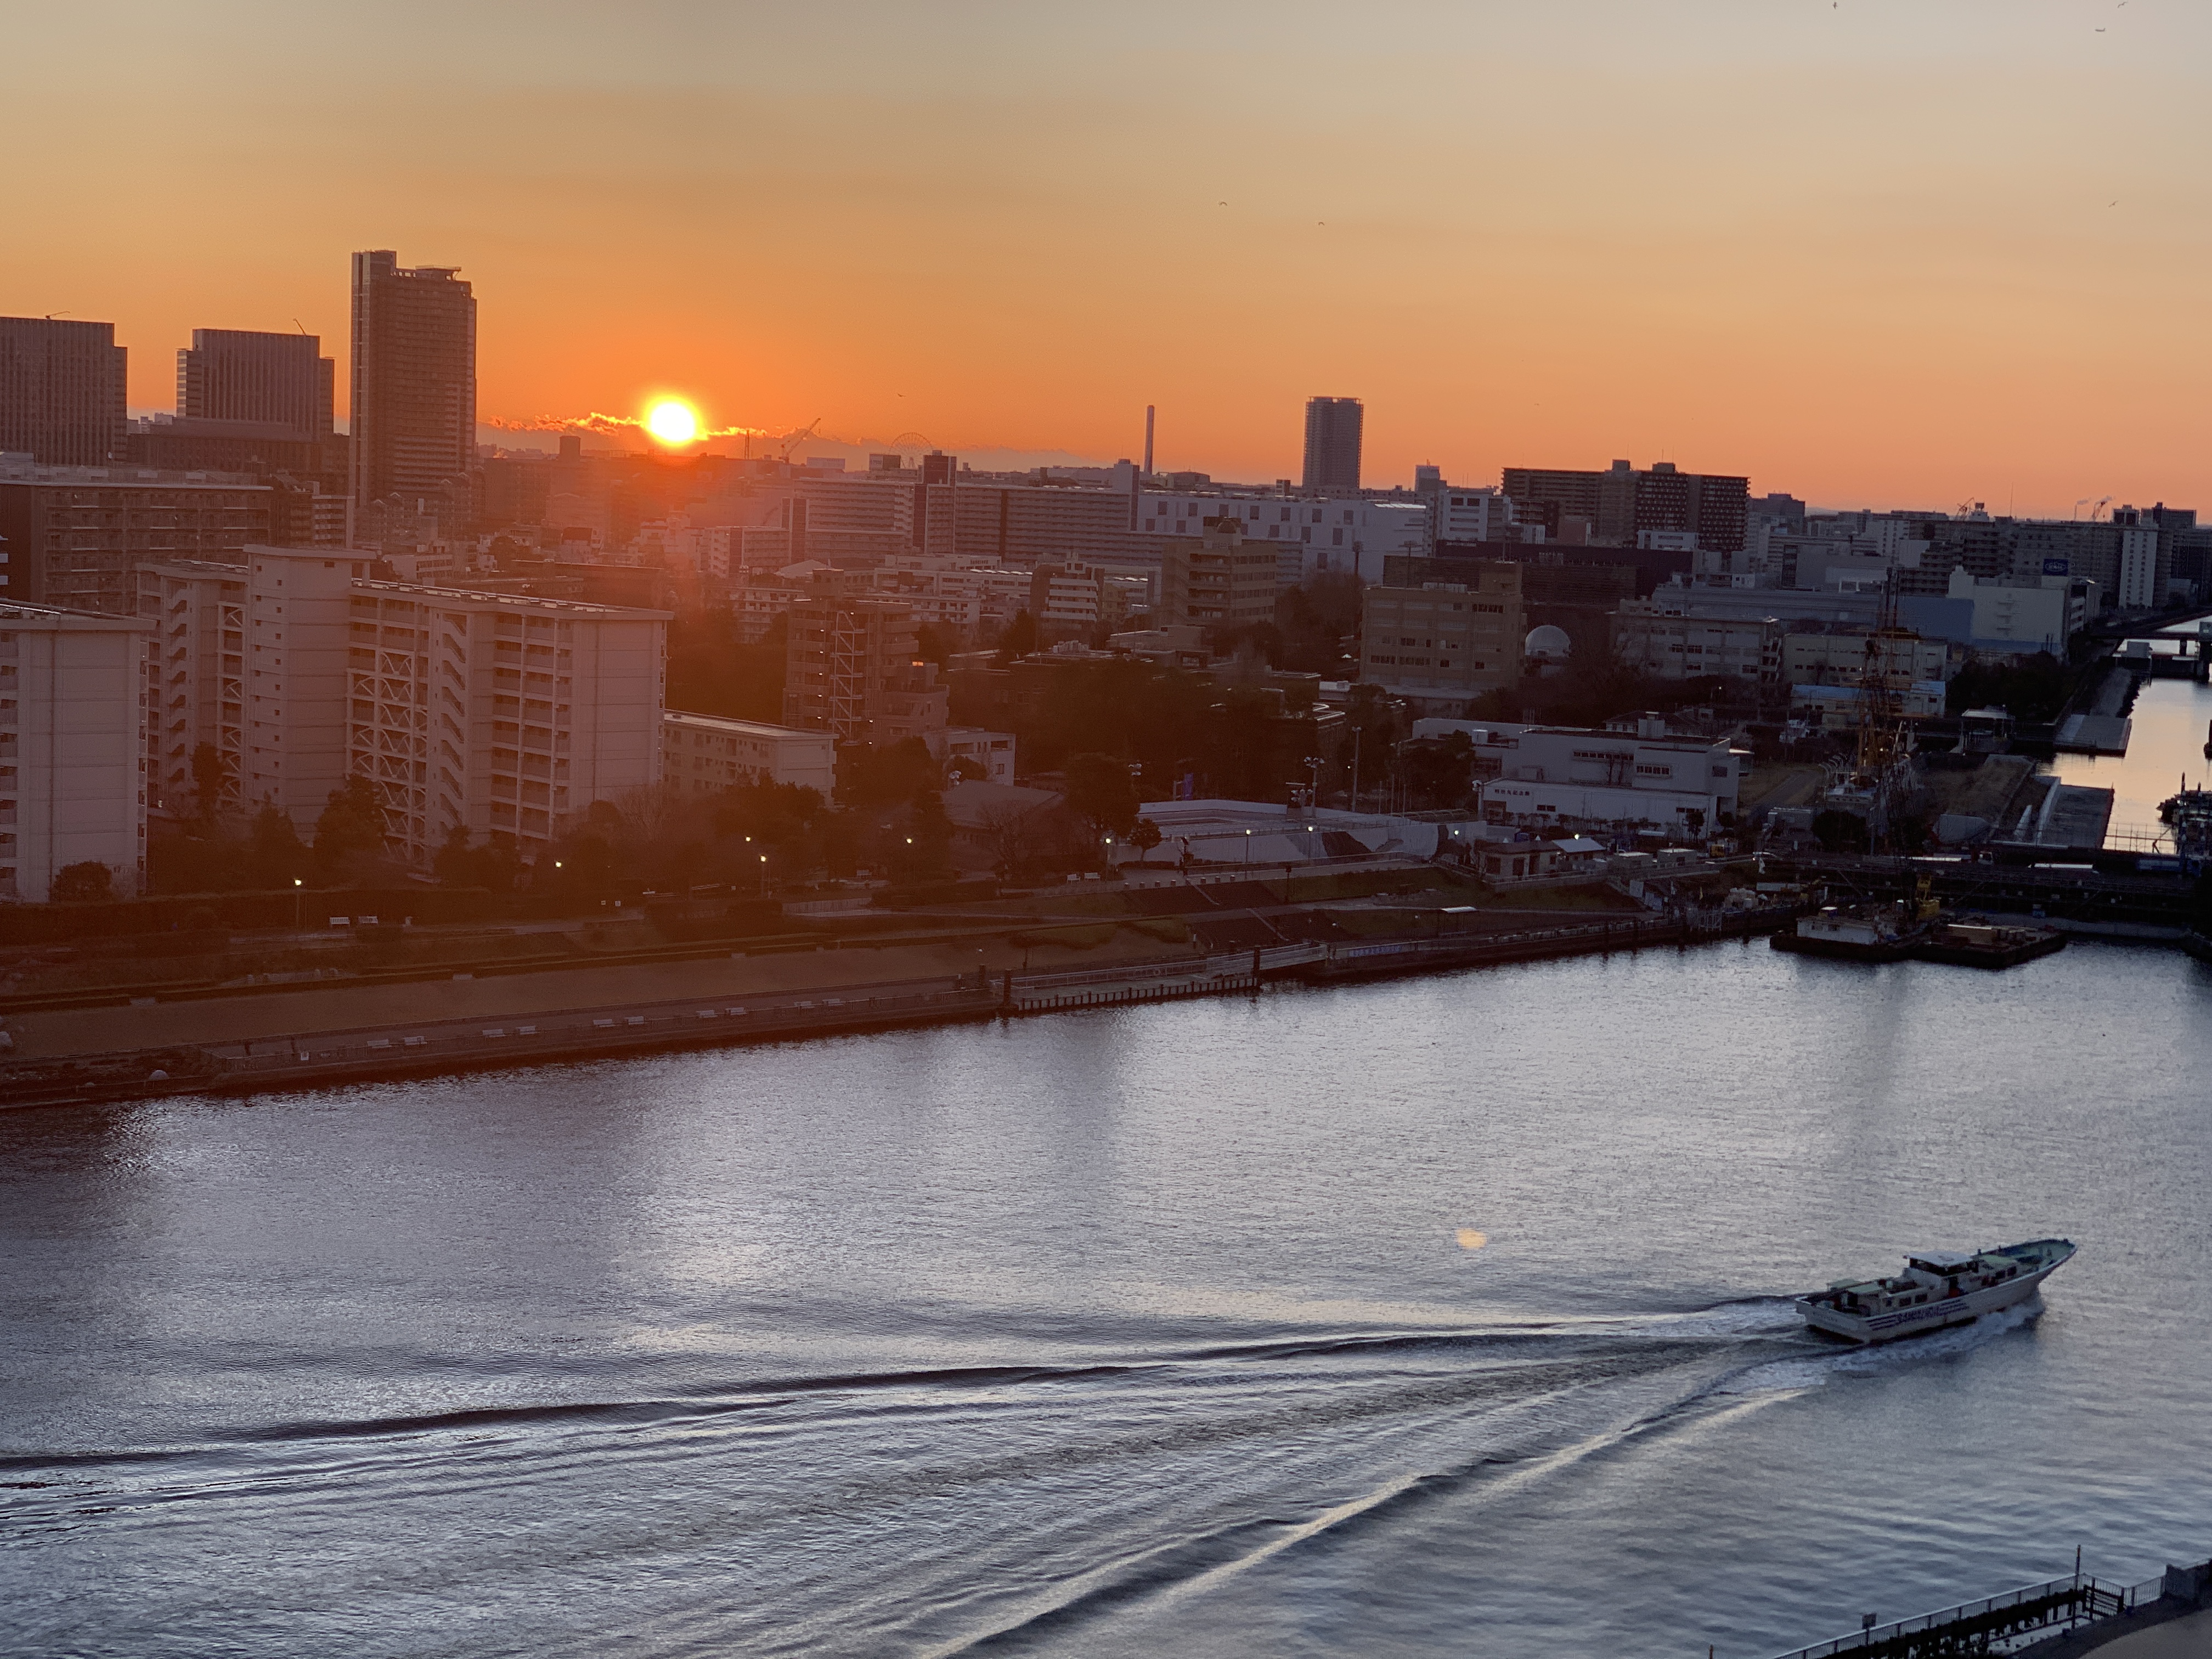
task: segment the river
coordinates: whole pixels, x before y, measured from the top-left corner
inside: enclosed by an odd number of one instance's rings
[[[1867,970],[1735,943],[1345,988],[261,1098],[0,1118],[0,1589],[11,1655],[1206,1654],[1758,1655],[2071,1568],[2132,1580],[2212,1551],[2211,1108],[2203,1080],[2212,973],[2176,952],[2088,943],[2003,975],[1913,963]],[[2081,1247],[2038,1304],[1978,1327],[1866,1354],[1811,1342],[1784,1297],[1929,1244],[1986,1244],[2057,1233]]]

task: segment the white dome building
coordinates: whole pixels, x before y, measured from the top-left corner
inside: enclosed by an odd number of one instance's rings
[[[1524,642],[1524,659],[1532,664],[1563,664],[1571,656],[1571,639],[1565,630],[1555,625],[1545,624],[1530,630]]]

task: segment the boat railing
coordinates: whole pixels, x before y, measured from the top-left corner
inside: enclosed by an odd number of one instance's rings
[[[1966,1652],[2002,1652],[2013,1638],[2112,1617],[2160,1595],[2161,1578],[2127,1586],[2111,1585],[2087,1576],[2070,1575],[1914,1618],[1864,1628],[1849,1635],[1778,1656],[1776,1659],[1831,1659],[1834,1656],[1855,1656],[1858,1659],[1925,1659]]]

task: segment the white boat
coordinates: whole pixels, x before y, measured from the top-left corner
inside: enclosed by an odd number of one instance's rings
[[[1838,1282],[1825,1291],[1795,1298],[1804,1319],[1815,1329],[1860,1343],[1882,1342],[1955,1325],[2017,1304],[2033,1295],[2045,1279],[2073,1255],[2075,1246],[2066,1239],[2044,1239],[1968,1254],[1934,1251],[1910,1255],[1902,1275],[1859,1282]]]

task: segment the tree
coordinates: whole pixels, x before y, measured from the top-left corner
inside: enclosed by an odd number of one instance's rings
[[[998,665],[1004,667],[1017,657],[1034,653],[1038,647],[1038,631],[1036,620],[1025,608],[1018,611],[1000,636],[997,648]]]
[[[290,817],[271,802],[264,802],[253,820],[248,843],[255,886],[280,887],[289,885],[307,866],[307,855],[299,839]]]
[[[49,896],[54,902],[100,902],[112,898],[112,875],[107,866],[92,860],[64,866],[55,873]]]
[[[220,752],[212,744],[202,743],[194,747],[190,758],[190,769],[194,781],[197,815],[204,825],[213,822],[220,808],[226,772]]]
[[[328,796],[325,808],[318,818],[313,843],[315,860],[326,874],[335,872],[341,864],[351,859],[379,854],[382,848],[384,832],[382,815],[372,782],[356,773]]]
[[[994,872],[1003,878],[1014,876],[1036,856],[1039,829],[1036,808],[1014,801],[1003,801],[982,808],[979,819],[980,834],[993,857]]]
[[[1141,861],[1148,862],[1150,852],[1162,843],[1163,834],[1158,824],[1148,817],[1139,817],[1129,833],[1129,841],[1139,850]]]
[[[433,860],[433,869],[439,881],[447,886],[470,885],[473,861],[470,852],[471,833],[465,825],[457,823],[452,826]]]
[[[1127,763],[1112,756],[1093,752],[1072,756],[1064,765],[1066,805],[1089,826],[1094,837],[1127,834],[1135,822],[1139,804],[1139,793]]]

